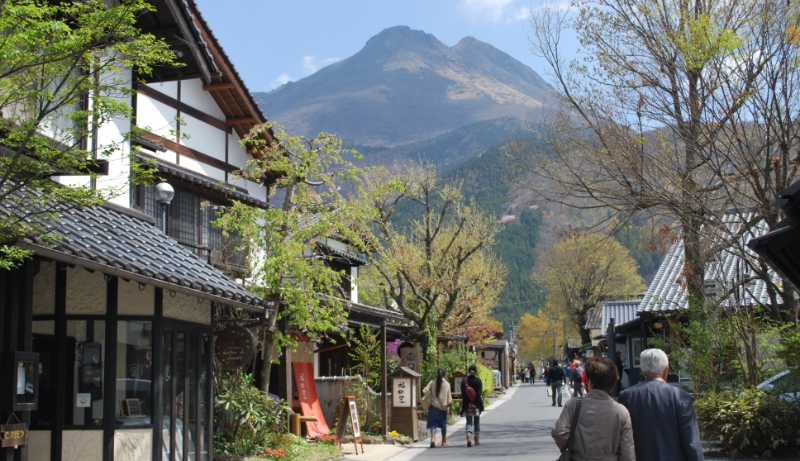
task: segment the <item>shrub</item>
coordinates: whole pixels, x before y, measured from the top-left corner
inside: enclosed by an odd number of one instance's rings
[[[252,375],[241,374],[232,376],[226,383],[225,391],[216,397],[215,406],[215,426],[221,429],[215,435],[214,446],[215,454],[242,456],[252,456],[266,446],[269,434],[283,432],[286,428],[286,419],[285,412],[287,408],[254,386]]]
[[[484,402],[488,403],[487,399],[489,394],[494,390],[494,376],[493,371],[489,368],[481,364],[477,364],[478,376],[482,383],[482,393],[484,400]]]
[[[789,402],[779,396],[755,389],[739,392],[712,393],[699,399],[695,403],[698,421],[703,439],[720,442],[725,452],[734,457],[741,456],[756,456],[762,458],[769,458],[777,456],[794,456],[800,454],[800,429],[797,424],[800,419],[800,401]]]

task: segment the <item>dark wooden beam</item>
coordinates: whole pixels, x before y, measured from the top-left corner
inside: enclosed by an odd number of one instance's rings
[[[386,320],[384,319],[381,324],[380,333],[381,353],[380,357],[381,361],[380,379],[381,393],[381,414],[382,431],[383,435],[389,434],[388,427],[388,423],[387,376],[387,345]]]
[[[234,166],[185,146],[179,144],[175,142],[154,134],[145,132],[144,135],[145,138],[154,142],[161,144],[168,149],[173,151],[180,155],[188,157],[230,173],[234,171],[238,171],[240,168]]]
[[[229,134],[231,129],[225,122],[188,105],[147,86],[143,85],[139,85],[137,89],[139,93],[164,104],[183,113],[193,117],[206,123]]]
[[[238,118],[230,118],[226,119],[226,123],[229,125],[253,124],[258,123],[258,120],[254,117],[240,117]]]
[[[212,91],[235,89],[235,84],[228,82],[220,83],[215,84],[205,85],[202,87],[203,91],[209,92]]]

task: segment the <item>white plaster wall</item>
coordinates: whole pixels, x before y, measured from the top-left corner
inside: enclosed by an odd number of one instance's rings
[[[178,81],[171,81],[169,82],[161,82],[146,84],[147,87],[157,91],[165,95],[177,100],[178,98]]]
[[[185,80],[181,81],[181,102],[201,111],[218,119],[223,121],[227,118],[214,100],[210,93],[202,90],[203,83],[201,79],[194,79],[190,80]]]
[[[51,431],[47,430],[48,431],[29,431],[28,442],[28,461],[50,461],[51,457]]]
[[[148,461],[152,459],[153,429],[131,429],[129,430],[119,430],[115,431],[114,444],[114,461]]]
[[[350,275],[351,281],[350,279],[351,293],[351,301],[357,303],[359,302],[359,298],[357,281],[358,277],[358,266],[352,266],[350,269]]]
[[[267,187],[264,186],[252,181],[246,181],[246,185],[249,195],[260,200],[265,201],[267,200]]]
[[[79,267],[67,269],[66,314],[105,314],[107,301],[106,296],[107,289],[103,274],[98,271],[91,273],[84,269]]]
[[[240,139],[238,135],[234,130],[228,135],[228,163],[238,168],[243,168],[246,166],[248,161],[252,159],[247,153],[245,148],[239,144]]]
[[[130,204],[130,143],[124,140],[124,136],[131,131],[131,120],[124,117],[116,117],[99,127],[97,133],[97,157],[109,161],[108,175],[98,177],[96,183],[98,189],[107,191],[113,195],[111,202],[127,208]],[[121,86],[129,87],[133,77],[131,70],[125,70],[122,74],[116,73],[100,76],[104,79],[124,82]],[[118,102],[131,105],[131,96],[114,93],[108,96]]]
[[[41,261],[39,271],[34,277],[33,300],[33,315],[46,315],[55,313],[55,274],[56,266],[55,262]]]
[[[137,94],[137,99],[136,118],[137,126],[147,130],[152,133],[163,137],[170,140],[175,141],[175,136],[170,133],[170,130],[177,130],[177,124],[176,120],[177,114],[177,110],[141,94]]]
[[[63,185],[67,186],[76,187],[89,187],[91,184],[91,179],[87,176],[54,176],[50,178],[56,182]]]
[[[220,169],[187,157],[183,155],[180,159],[180,166],[192,171],[199,173],[221,182],[225,182],[225,172]]]
[[[171,150],[161,151],[151,151],[147,149],[142,149],[142,152],[163,161],[175,164],[177,164],[177,153]]]
[[[221,161],[225,162],[225,151],[226,137],[225,132],[191,116],[183,113],[181,117],[185,123],[181,128],[182,137],[180,141],[181,144]],[[183,137],[184,133],[188,135],[188,139]]]
[[[144,289],[140,291],[138,282],[126,282],[120,279],[118,285],[118,315],[154,315],[154,287],[146,284]]]
[[[210,324],[211,320],[211,312],[210,301],[204,299],[202,303],[198,302],[198,298],[193,296],[189,296],[182,293],[176,292],[174,297],[165,289],[163,300],[163,317],[204,324]]]
[[[103,430],[63,430],[62,461],[103,461],[102,450]]]

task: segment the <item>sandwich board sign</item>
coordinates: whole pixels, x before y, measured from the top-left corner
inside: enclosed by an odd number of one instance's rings
[[[360,430],[360,426],[358,418],[356,399],[355,396],[346,396],[343,400],[338,424],[337,437],[340,445],[345,433],[348,417],[350,418],[353,437],[353,442],[355,446],[356,455],[358,455],[358,445],[361,444],[361,453],[364,454],[363,439]]]

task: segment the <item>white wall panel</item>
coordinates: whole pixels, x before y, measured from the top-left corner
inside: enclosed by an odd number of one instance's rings
[[[180,166],[195,172],[200,173],[215,180],[223,182],[225,181],[225,172],[218,168],[208,165],[185,156],[181,156],[180,161]]]
[[[181,82],[181,102],[223,121],[226,119],[225,115],[214,100],[210,93],[202,90],[203,83],[201,79],[194,79],[190,80],[185,80]]]
[[[137,95],[137,126],[146,129],[151,132],[167,139],[174,140],[174,135],[170,134],[170,130],[176,130],[177,126],[176,122],[177,110],[141,94]]]
[[[260,185],[257,183],[247,180],[247,188],[249,195],[262,201],[266,201],[267,197],[267,187]]]
[[[239,144],[240,139],[234,130],[228,137],[228,163],[238,168],[244,168],[248,161],[252,159],[247,153],[245,148]]]
[[[225,161],[225,132],[186,114],[182,114],[182,118],[186,124],[181,129],[181,134],[186,133],[190,138],[180,140],[181,144],[210,156],[218,160]]]
[[[162,82],[147,84],[146,86],[163,94],[177,100],[178,98],[178,82],[174,81],[169,82]]]

